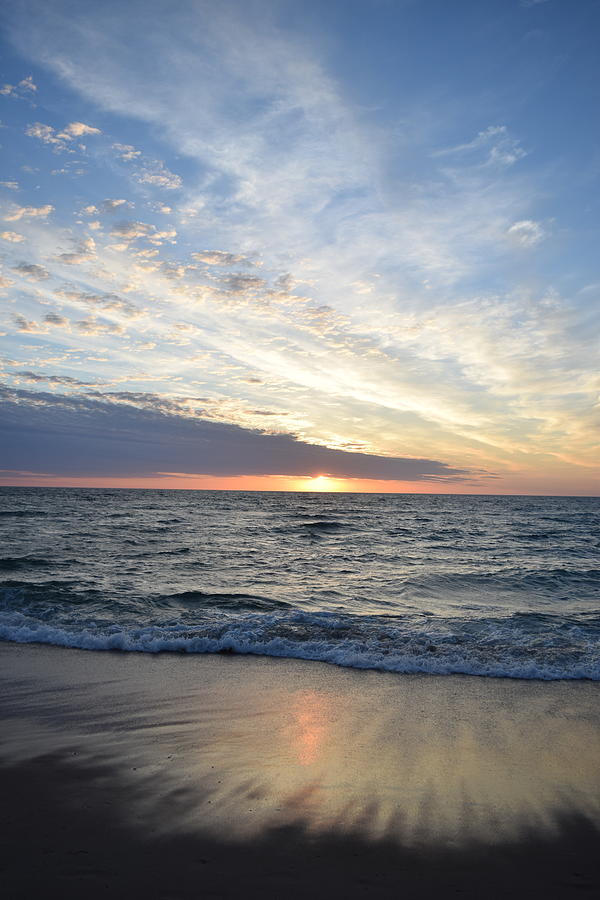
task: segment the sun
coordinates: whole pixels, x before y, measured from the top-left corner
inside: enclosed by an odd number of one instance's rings
[[[305,490],[312,491],[318,491],[327,492],[336,491],[340,489],[338,481],[325,475],[321,475],[308,479],[305,483]]]

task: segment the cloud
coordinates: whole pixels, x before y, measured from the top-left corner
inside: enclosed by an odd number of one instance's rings
[[[98,215],[102,213],[110,214],[120,209],[129,208],[134,208],[134,202],[122,198],[106,198],[100,205],[90,204],[82,208],[81,214],[87,216]]]
[[[17,85],[13,85],[5,83],[0,89],[0,95],[9,96],[18,99],[23,99],[28,97],[37,91],[37,86],[34,84],[31,74],[20,81]]]
[[[61,289],[53,292],[57,299],[66,301],[70,303],[81,304],[94,308],[101,309],[108,313],[116,313],[132,319],[136,318],[143,315],[143,310],[141,310],[134,304],[113,293],[94,293],[71,289]]]
[[[35,281],[40,281],[49,278],[49,273],[47,269],[41,265],[22,262],[12,267],[12,270],[16,272],[20,275]]]
[[[132,242],[145,237],[151,245],[156,246],[160,246],[165,242],[174,243],[177,236],[177,231],[173,229],[160,230],[153,224],[136,221],[120,222],[114,225],[111,230],[111,236],[120,240],[122,243],[116,246],[125,250]]]
[[[24,371],[18,371],[13,374],[19,379],[28,383],[45,383],[63,386],[84,387],[97,387],[101,382],[95,382],[83,381],[69,376],[59,375],[50,375],[37,373],[26,370]]]
[[[210,265],[230,267],[248,262],[247,258],[241,255],[219,250],[205,251],[195,252],[191,254],[192,258],[200,262]]]
[[[182,180],[180,176],[175,174],[170,171],[161,163],[156,163],[138,171],[134,175],[135,180],[141,184],[148,184],[170,190],[175,190],[182,187]]]
[[[19,186],[18,182],[14,181],[0,181],[0,187],[10,190],[15,190],[13,191],[19,190]]]
[[[8,242],[13,243],[19,243],[24,241],[25,239],[23,235],[12,231],[5,231],[0,233],[0,238]]]
[[[118,324],[102,322],[98,321],[95,316],[90,316],[85,319],[75,322],[74,326],[78,332],[86,336],[91,337],[103,335],[121,335],[125,333],[124,327]]]
[[[40,325],[40,324],[34,321],[28,320],[23,316],[19,314],[14,314],[13,319],[17,332],[37,334],[44,334],[48,333],[48,327]]]
[[[119,159],[125,162],[132,162],[136,163],[132,171],[132,178],[140,184],[148,184],[170,190],[180,189],[183,183],[182,178],[168,169],[163,161],[146,157],[143,153],[132,145],[113,142],[112,147]]]
[[[131,145],[117,143],[113,143],[112,148],[116,151],[119,158],[125,161],[133,161],[142,156],[142,152]]]
[[[67,135],[72,138],[90,135],[98,135],[102,133],[100,129],[80,122],[72,122],[63,129],[63,134]]]
[[[82,240],[73,251],[61,253],[57,256],[57,260],[64,264],[73,265],[78,265],[93,260],[97,258],[96,251],[96,244],[93,238],[89,237]]]
[[[215,475],[314,475],[326,473],[333,476],[401,480],[413,482],[449,482],[469,480],[469,472],[450,467],[436,460],[380,457],[328,449],[305,443],[285,434],[268,434],[200,419],[183,418],[165,411],[163,402],[149,394],[115,393],[109,396],[54,395],[5,388],[0,395],[0,420],[4,425],[3,467],[75,475],[141,475],[167,471],[181,471]],[[146,404],[145,409],[132,405],[134,400]],[[135,454],[131,453],[132,441],[136,448]]]
[[[154,225],[136,221],[117,223],[112,228],[111,233],[113,236],[128,242],[136,240],[142,237],[146,237],[152,234],[156,230]]]
[[[474,139],[466,143],[435,151],[431,154],[433,158],[448,156],[462,156],[475,153],[485,153],[484,165],[511,166],[527,155],[526,151],[522,148],[519,141],[510,135],[508,128],[503,125],[493,125],[478,133]]]
[[[234,293],[242,293],[248,291],[261,291],[266,285],[266,281],[260,277],[241,273],[234,273],[225,279],[226,288]]]
[[[517,244],[525,248],[529,248],[537,245],[545,238],[546,234],[540,223],[530,220],[522,220],[515,223],[508,228],[507,235]]]
[[[25,130],[25,134],[30,137],[36,138],[44,143],[52,145],[57,149],[64,150],[67,146],[64,139],[58,137],[53,127],[42,123],[37,122],[28,126]]]
[[[125,206],[128,207],[133,207],[134,204],[132,202],[122,198],[106,198],[102,203],[102,209],[106,212],[110,213],[116,210]]]
[[[164,242],[176,243],[174,239],[177,237],[177,231],[174,229],[170,229],[160,230],[156,229],[149,237],[149,242],[157,247]]]
[[[54,209],[54,206],[47,204],[40,207],[24,206],[26,207],[16,207],[9,214],[4,217],[4,221],[18,221],[24,218],[47,218]]]
[[[68,319],[56,313],[52,312],[44,315],[43,320],[47,323],[56,327],[68,328],[70,323]]]
[[[53,146],[56,151],[61,151],[74,152],[69,145],[75,138],[84,136],[101,134],[102,132],[98,129],[80,122],[73,122],[66,126],[61,132],[49,125],[37,122],[28,126],[25,130],[26,135],[40,140],[44,143]]]

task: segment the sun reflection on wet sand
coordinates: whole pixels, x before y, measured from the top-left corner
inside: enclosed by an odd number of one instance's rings
[[[327,730],[331,713],[327,695],[314,691],[299,691],[296,695],[292,695],[290,707],[294,722],[292,726],[286,729],[290,740],[297,749],[298,763],[302,766],[310,766],[317,761],[327,736]]]
[[[123,814],[163,832],[207,831],[225,838],[250,838],[274,828],[297,825],[311,833],[359,834],[369,839],[391,838],[406,846],[437,844],[447,847],[514,841],[527,832],[551,836],[564,815],[580,815],[600,828],[600,684],[541,683],[461,677],[398,676],[338,669],[324,665],[252,658],[178,657],[146,658],[132,655],[106,655],[40,648],[12,648],[0,654],[0,673],[14,681],[4,714],[13,717],[0,747],[4,759],[67,748],[74,761],[107,763],[136,800]]]

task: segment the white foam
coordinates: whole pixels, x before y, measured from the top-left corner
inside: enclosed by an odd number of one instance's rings
[[[421,633],[396,634],[395,639],[382,645],[381,636],[335,637],[335,631],[340,621],[330,616],[327,625],[334,633],[298,639],[272,633],[278,626],[303,625],[310,631],[310,624],[316,621],[323,632],[323,614],[312,615],[300,614],[294,617],[258,616],[240,617],[218,628],[219,634],[210,634],[215,626],[151,625],[142,627],[117,625],[99,626],[94,624],[61,626],[34,620],[21,613],[13,611],[0,617],[0,639],[21,643],[42,643],[86,650],[105,650],[152,653],[166,652],[197,653],[229,652],[311,660],[360,669],[374,669],[396,673],[457,674],[525,679],[581,679],[600,680],[600,645],[597,640],[587,642],[587,653],[571,652],[566,648],[530,646],[531,635],[514,633],[514,641],[491,646],[489,632],[472,636],[471,643],[461,640],[438,641],[433,652]]]

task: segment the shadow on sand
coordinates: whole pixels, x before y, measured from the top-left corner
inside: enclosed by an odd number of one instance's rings
[[[212,897],[289,898],[428,897],[455,896],[474,898],[564,898],[599,895],[600,887],[600,835],[595,824],[582,815],[564,816],[552,837],[522,833],[518,842],[440,847],[430,844],[405,846],[390,838],[367,840],[369,821],[379,810],[365,808],[351,831],[311,832],[302,821],[263,830],[259,836],[245,839],[218,837],[199,826],[193,834],[169,832],[155,826],[158,816],[130,815],[139,808],[146,786],[143,779],[138,786],[107,763],[82,764],[61,751],[0,768],[3,829],[0,859],[3,896],[10,900],[29,900],[33,898],[207,898]],[[191,802],[197,810],[203,787],[197,783],[181,788],[162,812],[173,819]]]

